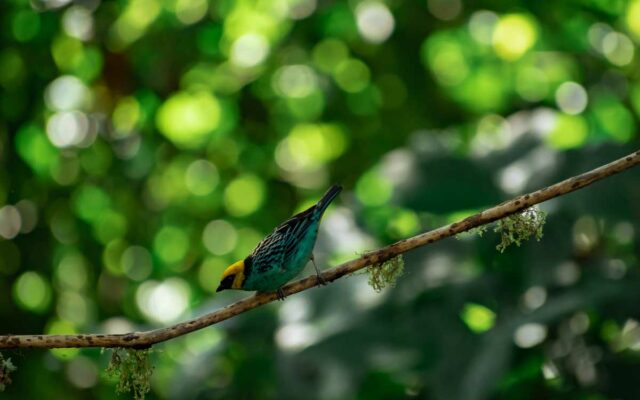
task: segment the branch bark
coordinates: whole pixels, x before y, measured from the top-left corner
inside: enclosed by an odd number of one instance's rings
[[[462,220],[404,240],[368,253],[358,258],[326,271],[322,275],[325,281],[331,282],[370,265],[376,265],[415,248],[426,245],[508,216],[553,198],[578,190],[596,182],[640,164],[640,150],[636,152],[605,165],[534,192],[522,195]],[[123,334],[36,335],[0,335],[0,349],[31,348],[71,348],[100,347],[145,348],[189,333],[220,322],[277,299],[276,293],[256,293],[256,294],[201,317],[167,327],[148,331]],[[287,295],[297,293],[320,284],[315,275],[284,285],[283,292]]]

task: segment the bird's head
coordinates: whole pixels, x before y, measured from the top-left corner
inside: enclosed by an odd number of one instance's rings
[[[241,289],[245,278],[245,260],[241,260],[236,262],[228,267],[224,271],[219,285],[216,291],[217,292],[227,289]]]

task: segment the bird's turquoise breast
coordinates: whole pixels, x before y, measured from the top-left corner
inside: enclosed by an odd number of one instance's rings
[[[243,290],[272,291],[276,290],[295,277],[301,272],[309,261],[311,256],[317,235],[317,225],[309,230],[298,243],[288,257],[285,257],[279,265],[272,264],[262,272],[254,271],[247,277],[243,285]]]

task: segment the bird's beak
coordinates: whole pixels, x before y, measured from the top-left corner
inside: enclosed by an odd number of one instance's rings
[[[216,292],[219,292],[224,290],[225,288],[221,285],[220,284],[216,290]]]

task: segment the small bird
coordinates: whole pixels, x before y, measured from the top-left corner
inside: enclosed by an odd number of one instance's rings
[[[324,283],[313,256],[313,249],[316,241],[319,224],[322,216],[329,205],[341,191],[342,187],[334,184],[315,205],[287,220],[277,227],[259,243],[249,256],[242,260],[235,262],[224,271],[217,292],[227,289],[236,289],[250,291],[270,292],[277,291],[279,300],[285,299],[281,287],[301,272],[310,259],[313,263],[319,282]]]

